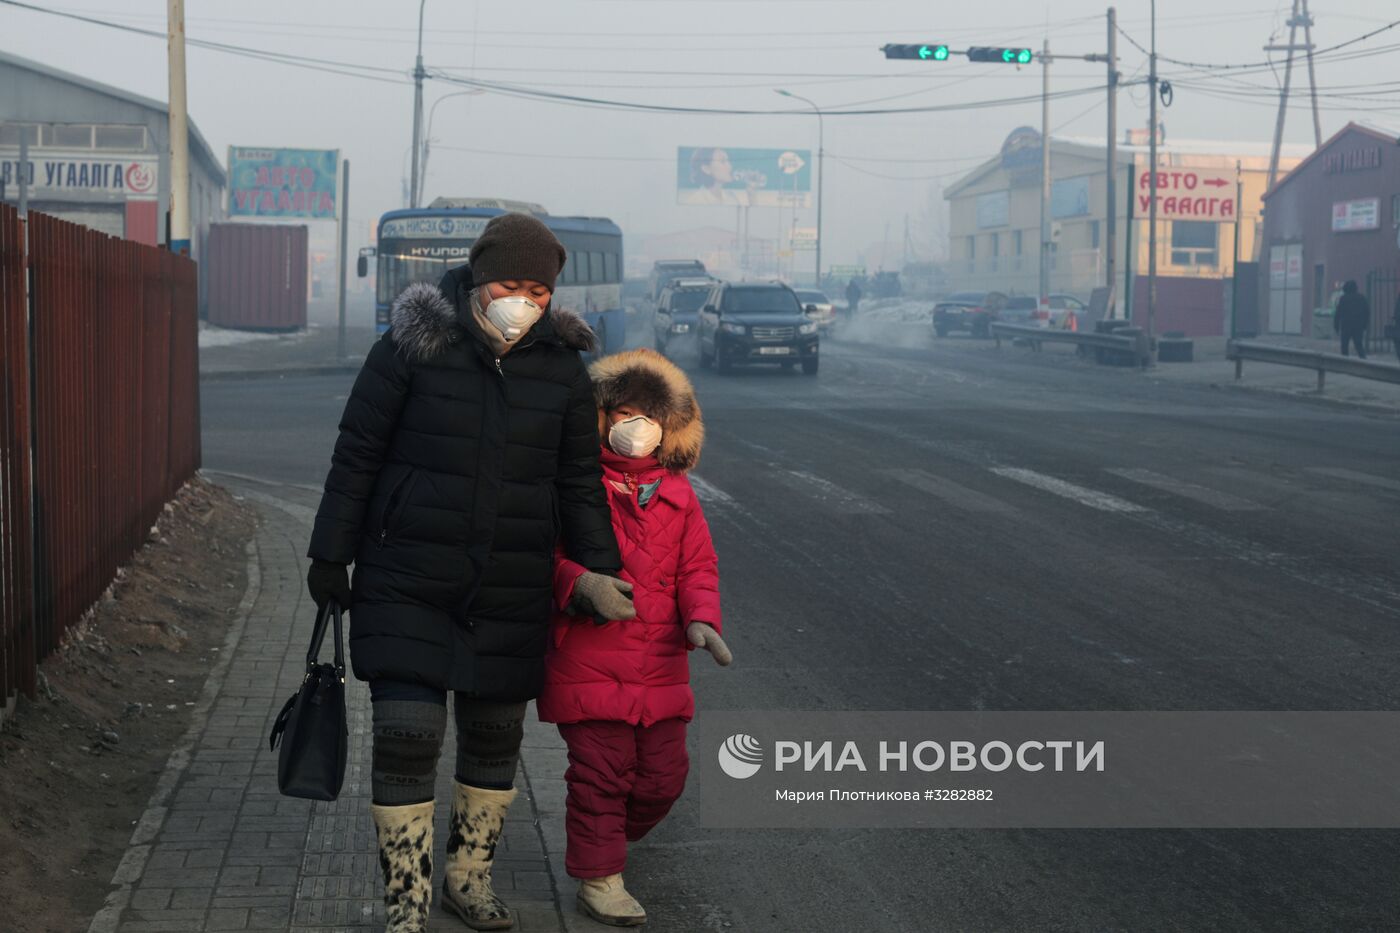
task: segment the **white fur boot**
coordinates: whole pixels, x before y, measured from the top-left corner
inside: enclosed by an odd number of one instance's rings
[[[454,782],[455,794],[446,849],[447,857],[444,874],[443,905],[459,916],[470,928],[481,931],[509,929],[513,923],[511,911],[492,890],[491,869],[506,813],[517,792],[514,788],[507,790],[480,788]]]
[[[398,806],[371,805],[371,814],[377,833],[379,862],[383,876],[387,918],[386,933],[426,933],[432,890],[433,800],[422,803]]]

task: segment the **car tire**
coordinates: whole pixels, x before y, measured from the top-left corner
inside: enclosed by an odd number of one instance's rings
[[[704,369],[710,368],[714,362],[714,357],[706,353],[704,347],[703,342],[698,342],[698,362],[700,367]]]
[[[718,342],[716,342],[715,349],[716,371],[722,374],[727,374],[732,372],[733,366],[731,359],[721,352]]]
[[[802,370],[805,375],[816,375],[819,367],[819,358],[814,357],[802,360]]]
[[[667,352],[667,341],[659,337],[655,337],[655,349],[664,356]]]
[[[935,333],[938,338],[946,338],[949,333],[949,327],[945,324],[935,324],[934,329]]]

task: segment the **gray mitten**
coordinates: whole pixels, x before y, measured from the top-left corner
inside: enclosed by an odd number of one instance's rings
[[[586,571],[577,580],[574,587],[572,606],[579,614],[596,616],[600,623],[609,620],[629,620],[637,616],[631,597],[633,585],[613,576]]]
[[[696,647],[709,651],[716,662],[721,666],[728,666],[733,660],[732,653],[722,638],[714,628],[706,623],[697,621],[689,624],[686,629],[687,639]]]

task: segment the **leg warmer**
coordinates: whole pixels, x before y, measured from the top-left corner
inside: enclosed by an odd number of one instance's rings
[[[454,711],[457,734],[457,755],[455,777],[459,783],[483,788],[508,789],[512,787],[519,759],[520,746],[523,738],[523,721],[526,703],[505,703],[477,700],[454,694]]]
[[[372,703],[372,798],[374,803],[387,806],[398,806],[433,800],[437,761],[440,754],[446,726],[446,707],[433,703],[398,700],[380,700]]]

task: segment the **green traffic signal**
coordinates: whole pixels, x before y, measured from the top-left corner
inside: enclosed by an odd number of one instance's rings
[[[936,43],[924,43],[922,44],[891,44],[881,47],[887,59],[916,59],[924,61],[946,61],[950,55],[950,49],[946,44]]]
[[[1017,51],[1016,60],[1019,64],[1027,64],[1031,63],[1033,56],[1032,50],[1028,49],[1021,49]]]

